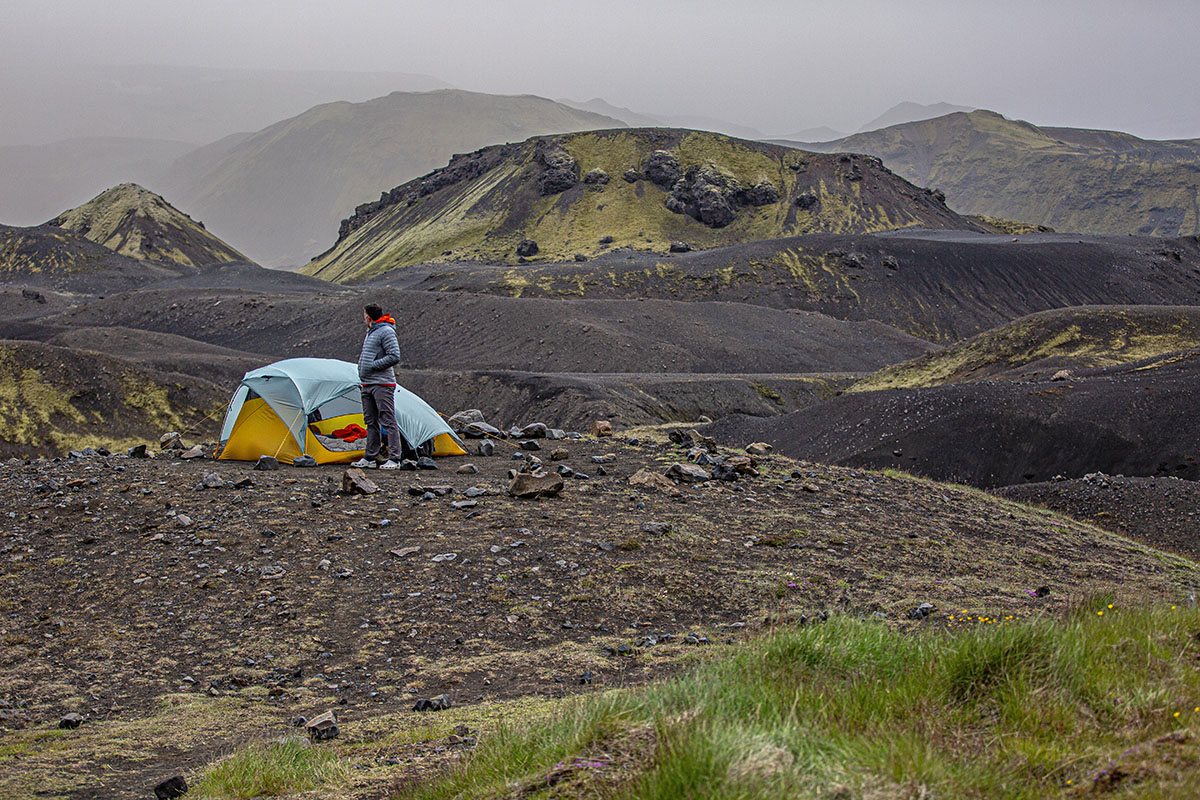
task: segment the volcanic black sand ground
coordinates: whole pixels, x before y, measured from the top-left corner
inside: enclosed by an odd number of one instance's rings
[[[880,624],[944,626],[951,615],[1022,618],[1062,608],[1098,592],[1147,600],[1182,598],[1200,576],[1195,566],[1087,525],[970,490],[906,477],[760,457],[758,478],[678,487],[678,496],[630,486],[628,478],[642,466],[660,472],[685,454],[659,439],[545,442],[535,455],[591,475],[570,479],[559,497],[521,502],[504,493],[512,448],[500,442],[496,456],[442,459],[439,471],[370,473],[382,490],[368,497],[341,496],[341,467],[255,472],[245,463],[114,457],[5,463],[0,469],[0,620],[0,728],[0,795],[86,798],[143,795],[158,780],[181,771],[193,779],[204,763],[242,744],[289,734],[291,717],[339,708],[344,738],[361,744],[361,773],[354,796],[379,798],[401,776],[419,774],[458,752],[427,731],[431,718],[408,710],[418,698],[449,692],[457,706],[441,718],[487,731],[501,719],[523,719],[549,698],[635,684],[668,674],[785,615],[815,619],[820,611],[886,616]],[[82,713],[87,721],[75,732],[54,729],[65,712]],[[905,611],[926,600],[937,609],[924,623],[908,620]],[[246,487],[196,488],[207,471]],[[446,496],[422,501],[408,489],[451,486]],[[469,486],[485,490],[475,504],[457,507]],[[559,445],[570,452],[562,462],[548,459]],[[623,644],[634,648],[628,656],[607,654]],[[595,673],[593,685],[578,684],[584,671]],[[713,644],[688,644],[689,632]],[[456,474],[469,461],[479,473]]]
[[[1200,482],[1176,478],[1111,476],[1098,473],[1077,479],[1035,483],[1001,488],[995,493],[1013,500],[1042,506],[1138,540],[1157,548],[1178,553],[1193,559],[1200,558]]]
[[[760,439],[797,458],[819,458],[843,465],[899,468],[935,477],[990,487],[1049,480],[1055,476],[1078,477],[1093,471],[1139,475],[1172,475],[1195,480],[1200,474],[1200,430],[1194,423],[1200,408],[1196,387],[1200,376],[1200,350],[1194,349],[1132,364],[1082,372],[1068,381],[981,382],[922,388],[848,393],[820,405],[776,417],[730,417],[709,427],[713,435],[733,440]]]

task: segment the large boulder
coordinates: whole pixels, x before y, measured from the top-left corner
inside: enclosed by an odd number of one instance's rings
[[[539,189],[542,196],[547,196],[559,193],[573,187],[579,182],[577,161],[572,156],[562,149],[555,148],[540,153],[539,160],[543,166],[543,170],[538,179]]]
[[[773,204],[779,202],[779,192],[773,183],[765,179],[760,179],[740,194],[739,200],[746,205],[759,206]]]
[[[718,228],[728,225],[736,217],[736,210],[742,190],[736,178],[710,165],[688,167],[684,176],[673,185],[665,202],[668,209],[676,213],[685,214],[711,227]]]
[[[671,152],[664,150],[656,150],[650,154],[641,172],[648,181],[665,190],[670,190],[680,178],[682,174],[678,160]]]
[[[516,248],[516,253],[519,257],[528,258],[534,256],[538,253],[540,248],[536,241],[527,238],[520,241]]]
[[[594,168],[584,175],[583,182],[587,185],[597,189],[607,184],[611,177],[603,170],[598,168]]]

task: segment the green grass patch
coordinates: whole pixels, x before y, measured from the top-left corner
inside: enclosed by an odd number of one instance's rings
[[[333,751],[315,746],[298,737],[290,737],[281,741],[255,745],[241,750],[210,768],[188,793],[189,798],[210,798],[224,800],[292,795],[346,780],[351,772],[351,766]]]
[[[643,689],[609,693],[566,704],[547,722],[499,727],[464,764],[401,791],[400,798],[574,797],[655,798],[896,797],[1041,798],[1101,790],[1131,797],[1195,796],[1200,789],[1200,690],[1200,611],[1173,607],[1129,610],[1101,597],[1077,604],[1067,617],[1015,623],[996,617],[965,626],[932,617],[915,633],[896,630],[874,620],[839,617],[821,625],[784,631],[741,647],[683,677]]]

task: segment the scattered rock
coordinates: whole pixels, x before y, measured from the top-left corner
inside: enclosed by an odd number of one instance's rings
[[[159,446],[160,450],[180,450],[185,449],[181,435],[177,432],[172,431],[162,435],[159,440]]]
[[[462,433],[468,425],[474,423],[482,423],[487,424],[485,418],[479,409],[468,409],[457,412],[447,419],[449,427],[456,432]]]
[[[182,775],[176,775],[160,782],[154,788],[154,793],[157,800],[174,800],[185,795],[188,791],[188,786],[185,779]]]
[[[457,474],[476,474],[480,471],[474,464],[468,463],[459,467],[456,471]]]
[[[631,168],[625,171],[622,177],[628,183],[634,183],[642,179],[642,174],[636,169]]]
[[[591,463],[598,464],[607,464],[614,463],[617,459],[615,453],[606,453],[606,454],[594,456],[591,457]]]
[[[486,440],[479,443],[478,448],[478,455],[482,457],[490,457],[494,455],[495,446],[493,442],[489,440]]]
[[[1072,372],[1068,369],[1060,369],[1051,376],[1051,381],[1063,381],[1072,379]]]
[[[523,450],[530,451],[541,451],[541,445],[535,440],[529,439],[531,440],[525,440],[520,442],[520,446]]]
[[[680,491],[672,481],[662,474],[643,468],[632,475],[629,479],[629,485],[637,487],[656,490],[672,496],[680,496]]]
[[[607,184],[610,179],[609,175],[603,170],[599,168],[594,168],[585,174],[583,178],[583,182],[591,187],[598,188]]]
[[[570,456],[569,450],[562,448],[557,448],[550,453],[550,460],[555,461],[567,460]]]
[[[343,493],[352,495],[355,494],[370,495],[376,493],[379,488],[373,481],[369,479],[361,469],[351,468],[345,471],[342,478],[341,488]]]
[[[585,671],[579,676],[578,683],[582,685],[591,685],[594,680],[594,674],[590,671]]]
[[[443,694],[427,699],[419,699],[412,709],[419,712],[436,711],[446,710],[451,708],[452,702],[448,695]]]
[[[518,429],[517,437],[522,438],[546,438],[548,433],[549,429],[544,423],[534,422]]]
[[[201,445],[197,444],[183,452],[180,457],[188,460],[200,458],[205,458],[205,448]]]
[[[599,438],[612,436],[613,432],[611,422],[606,420],[598,420],[592,423],[591,430],[591,436]]]
[[[710,473],[697,465],[681,463],[676,462],[668,467],[664,474],[668,478],[677,482],[690,483],[699,483],[712,479]]]
[[[308,721],[305,726],[306,732],[313,741],[320,741],[329,740],[337,737],[339,733],[336,710],[330,710]]]
[[[315,458],[307,454],[302,454],[302,455],[295,457],[292,462],[292,466],[300,468],[315,468],[317,465]]]
[[[474,499],[466,499],[462,500],[451,502],[451,507],[456,510],[461,510],[471,508],[478,506],[478,501]]]
[[[518,244],[516,248],[516,254],[520,257],[527,258],[536,255],[540,249],[536,241],[529,239],[523,239]]]
[[[513,477],[508,486],[508,493],[513,496],[524,499],[531,499],[541,497],[553,497],[558,495],[564,487],[563,476],[556,474],[539,471],[530,473],[522,472]]]
[[[403,558],[418,553],[422,547],[418,545],[389,550],[389,554],[399,558]]]
[[[669,523],[657,522],[643,522],[640,526],[641,532],[656,535],[664,535],[668,534],[673,530],[673,526]]]
[[[73,712],[64,715],[58,724],[58,728],[62,729],[71,730],[78,728],[85,720],[82,715]]]
[[[422,456],[417,459],[416,465],[418,469],[425,470],[436,470],[441,469],[433,458],[426,456]]]
[[[576,474],[574,469],[566,465],[559,465],[556,469],[556,473],[566,478],[572,477]]]
[[[144,444],[139,444],[129,448],[127,451],[127,456],[131,458],[148,458],[147,446]]]
[[[669,246],[669,252],[674,253],[683,253],[690,252],[692,248],[689,242],[683,241],[672,241]]]
[[[918,620],[922,620],[929,616],[934,611],[935,607],[932,603],[924,602],[916,607],[909,610],[907,614],[910,619]]]
[[[895,271],[899,270],[900,264],[897,258],[892,255],[887,255],[882,258],[881,262],[883,266],[890,270]]]
[[[254,466],[254,470],[263,471],[276,471],[280,469],[280,465],[278,461],[275,457],[266,455],[261,455]]]
[[[808,210],[817,205],[819,198],[815,191],[810,189],[801,193],[796,197],[795,202],[796,206],[803,210]]]
[[[223,488],[226,484],[225,480],[217,473],[213,472],[207,472],[203,474],[200,484],[200,488],[206,489]]]
[[[759,473],[756,467],[756,462],[754,458],[750,456],[729,456],[722,464],[740,474],[752,477],[758,477]]]
[[[717,450],[717,441],[711,437],[705,436],[699,433],[699,431],[693,429],[688,431],[688,435],[695,446],[701,447],[713,452]]]
[[[766,455],[774,449],[772,445],[764,442],[756,442],[750,444],[745,447],[745,451],[752,456],[761,456]]]

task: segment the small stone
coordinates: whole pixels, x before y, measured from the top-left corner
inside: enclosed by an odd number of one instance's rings
[[[456,470],[456,474],[477,474],[479,471],[477,467],[473,464],[468,463],[461,466]]]
[[[292,466],[300,468],[312,468],[317,467],[317,462],[313,456],[306,454],[302,454],[302,455],[295,457],[292,462]]]
[[[558,495],[564,487],[563,477],[560,475],[539,471],[535,472],[522,472],[513,477],[508,487],[508,493],[513,496],[524,499],[532,499],[542,497],[553,497]]]
[[[205,457],[205,448],[201,445],[197,444],[190,448],[181,454],[181,458],[189,460]]]
[[[463,493],[467,498],[474,498],[486,495],[488,490],[477,486],[473,486],[466,489]]]
[[[389,553],[394,556],[402,558],[418,553],[422,547],[418,546],[410,546],[408,547],[400,548],[389,550]]]
[[[315,741],[322,741],[336,738],[339,733],[336,710],[330,710],[312,719],[305,724],[306,731],[311,739]]]
[[[81,714],[72,712],[64,715],[58,724],[58,728],[68,730],[72,730],[77,728],[85,721]]]
[[[220,488],[226,485],[225,481],[218,473],[212,472],[207,472],[202,476],[201,487],[207,489]]]
[[[472,508],[478,506],[478,501],[474,499],[467,499],[465,500],[453,501],[450,506],[456,510],[460,510]]]
[[[764,442],[755,442],[746,446],[745,450],[749,455],[756,456],[766,455],[774,449],[772,445]]]
[[[567,460],[571,456],[568,450],[564,448],[557,448],[550,453],[550,460],[555,461]]]
[[[423,456],[417,459],[417,465],[418,469],[427,470],[436,470],[440,469],[437,463],[431,457]]]
[[[523,450],[530,451],[541,451],[541,445],[535,440],[525,440],[520,442],[520,446]]]
[[[154,793],[157,800],[174,800],[185,795],[188,791],[188,786],[185,779],[182,775],[176,775],[160,782],[154,788]]]
[[[597,438],[613,436],[613,429],[610,421],[604,420],[596,420],[591,427],[591,435]]]
[[[591,685],[594,680],[594,674],[590,671],[585,671],[580,675],[578,680],[579,684],[584,685]]]
[[[378,486],[366,476],[362,469],[350,468],[344,472],[341,486],[343,493],[351,495],[357,494],[366,495],[375,494],[378,490]]]
[[[129,448],[127,451],[127,456],[131,458],[148,458],[147,447],[145,444],[139,444]]]
[[[419,699],[412,709],[419,712],[448,710],[451,707],[452,703],[448,695],[443,694],[427,699]]]
[[[680,496],[680,491],[672,481],[662,474],[642,468],[629,478],[629,485],[636,487],[656,490],[672,496]]]
[[[598,464],[607,464],[615,462],[617,457],[614,453],[607,453],[603,455],[595,456],[591,456],[591,463]]]
[[[707,471],[700,467],[692,464],[686,464],[677,462],[669,466],[665,472],[665,476],[670,479],[678,482],[689,483],[698,483],[710,480],[712,476]]]
[[[279,461],[275,457],[266,455],[261,455],[254,466],[254,470],[261,471],[276,471],[280,469]]]
[[[669,252],[674,253],[683,253],[690,252],[692,248],[689,242],[683,241],[672,241],[669,246]]]
[[[916,620],[921,620],[926,618],[934,611],[935,607],[932,603],[924,602],[918,606],[908,611],[908,618]]]
[[[664,535],[669,534],[672,530],[672,525],[669,523],[655,522],[644,522],[639,526],[642,532],[654,535]]]
[[[576,474],[574,469],[569,466],[561,464],[556,467],[556,473],[566,478],[572,477]]]
[[[495,447],[493,442],[489,440],[484,440],[479,443],[478,448],[478,455],[485,457],[493,456]]]
[[[177,432],[172,431],[162,435],[159,440],[159,446],[160,450],[180,450],[184,449],[181,435]]]

